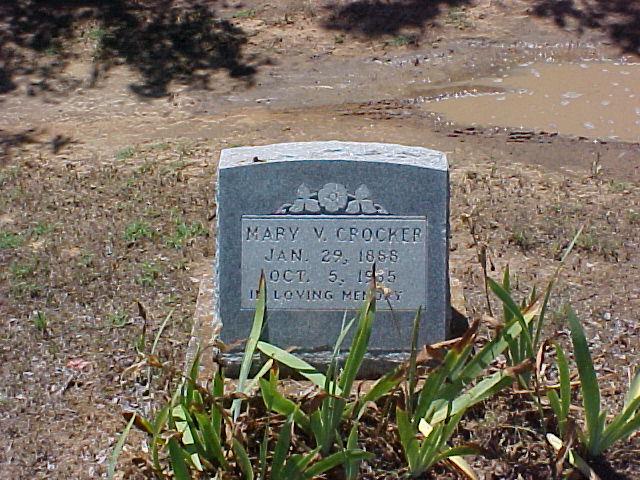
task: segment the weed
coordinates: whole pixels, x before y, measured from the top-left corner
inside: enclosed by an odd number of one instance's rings
[[[176,230],[173,235],[166,240],[166,244],[171,247],[177,249],[182,248],[188,240],[198,237],[208,235],[208,232],[200,222],[196,222],[188,224],[179,219],[176,222]]]
[[[576,245],[579,249],[587,251],[593,251],[597,247],[598,243],[597,236],[593,233],[585,233],[580,237],[576,243]]]
[[[615,443],[627,438],[640,428],[640,369],[637,368],[624,400],[622,411],[607,424],[607,411],[601,409],[601,392],[593,362],[583,328],[572,308],[567,307],[567,314],[576,364],[578,370],[585,422],[584,429],[578,428],[578,439],[585,452],[592,458],[598,457]],[[562,350],[558,345],[554,345],[558,356],[558,368],[560,372],[560,395],[550,389],[548,396],[551,405],[556,416],[560,435],[566,435],[571,403],[571,381],[567,358]],[[574,451],[573,457],[578,456]]]
[[[154,169],[154,163],[150,161],[147,160],[138,168],[137,173],[141,175],[152,173]]]
[[[15,248],[19,246],[23,243],[23,239],[21,235],[11,232],[2,230],[0,233],[0,250],[5,249],[10,249]]]
[[[565,250],[556,269],[545,290],[541,304],[535,286],[528,297],[524,299],[519,306],[511,296],[511,276],[509,266],[504,270],[502,285],[487,277],[487,284],[500,300],[503,306],[503,321],[505,325],[515,322],[519,324],[523,333],[516,339],[511,339],[506,356],[509,364],[513,366],[533,357],[540,346],[542,332],[548,308],[551,293],[566,260],[577,244],[582,235],[583,227],[580,227]],[[528,375],[518,378],[527,389],[530,377]],[[530,321],[536,317],[536,322]]]
[[[170,164],[166,165],[161,169],[160,174],[163,176],[174,173],[184,168],[188,163],[181,158],[185,155],[182,153],[180,153],[180,159],[170,163]]]
[[[108,31],[102,27],[93,27],[88,33],[88,37],[92,40],[96,41],[97,43],[101,44],[105,38],[108,34]]]
[[[334,36],[334,42],[337,44],[343,44],[345,40],[345,36],[343,34],[339,34]]]
[[[130,146],[121,149],[116,152],[116,160],[122,161],[131,158],[135,153],[135,148]]]
[[[127,243],[135,243],[143,239],[149,239],[153,237],[155,232],[146,222],[140,221],[134,221],[126,226],[124,234],[124,238]]]
[[[43,236],[47,234],[52,231],[53,227],[52,225],[46,223],[40,222],[38,222],[32,230],[33,234],[37,236]]]
[[[398,35],[394,37],[385,43],[388,45],[395,46],[405,46],[411,44],[415,44],[416,40],[415,36],[409,35]]]
[[[31,262],[25,263],[14,262],[11,266],[11,270],[12,276],[14,280],[24,280],[32,276],[35,272],[36,268],[36,264]]]
[[[447,25],[451,25],[461,30],[471,28],[474,26],[468,15],[468,14],[464,8],[454,7],[449,9],[445,22]]]
[[[169,293],[163,300],[163,304],[166,305],[174,305],[180,301],[180,297],[174,293]]]
[[[79,267],[86,268],[90,267],[93,263],[94,259],[94,254],[90,252],[83,252],[80,256],[78,260],[77,264]]]
[[[519,321],[510,322],[493,340],[476,352],[474,339],[480,322],[475,322],[467,334],[444,353],[439,367],[431,371],[420,388],[416,389],[417,359],[416,343],[420,312],[416,315],[411,360],[377,380],[366,393],[354,399],[350,395],[367,351],[376,311],[375,284],[370,290],[366,301],[352,320],[344,323],[337,339],[326,375],[291,353],[261,340],[266,312],[266,286],[262,275],[253,325],[245,347],[235,392],[225,395],[223,370],[215,372],[211,389],[205,389],[197,384],[200,356],[198,352],[187,377],[167,405],[160,409],[153,420],[140,419],[134,424],[148,434],[151,463],[156,471],[164,471],[162,463],[167,461],[176,478],[190,478],[191,472],[199,471],[207,473],[241,471],[245,478],[265,478],[265,471],[274,479],[302,480],[312,478],[330,469],[342,466],[346,478],[350,480],[357,478],[360,463],[371,459],[372,455],[358,448],[358,427],[361,416],[378,401],[395,402],[397,428],[411,476],[417,477],[441,460],[448,459],[459,468],[470,469],[461,456],[478,451],[475,447],[450,447],[447,443],[467,409],[491,396],[513,382],[514,378],[530,367],[530,363],[495,371],[482,378],[482,374],[522,331]],[[267,411],[284,416],[286,420],[272,442],[271,415],[265,415],[264,432],[258,455],[249,455],[256,450],[249,439],[233,434],[246,417],[242,413],[257,385]],[[298,403],[284,395],[279,387],[278,364],[285,365],[314,384],[320,391],[313,406],[303,411]],[[354,326],[355,330],[341,370],[337,361],[342,345]],[[249,375],[256,350],[268,358],[252,379]],[[295,430],[304,432],[296,437],[311,443],[301,450],[290,442]],[[398,387],[404,379],[408,384],[405,400],[395,400]],[[148,357],[148,366],[168,368],[153,357]],[[530,322],[533,316],[520,312]],[[137,347],[143,348],[141,334]]]
[[[523,228],[516,228],[512,233],[509,239],[510,242],[516,245],[526,252],[535,246],[536,242],[529,232]]]
[[[0,174],[0,186],[3,186],[11,181],[16,179],[20,172],[19,166],[11,166],[4,169]]]
[[[629,183],[620,181],[612,180],[609,183],[609,188],[611,192],[616,193],[621,193],[630,190],[631,186]]]
[[[34,326],[38,331],[42,333],[46,333],[48,326],[48,322],[45,312],[39,311],[35,311],[32,317]]]
[[[231,16],[233,17],[231,18],[251,18],[255,17],[256,13],[256,9],[242,9],[244,10],[240,10]]]
[[[188,141],[184,140],[186,141],[181,141],[177,143],[176,150],[179,155],[179,156],[182,161],[182,157],[192,155],[194,151],[194,144],[192,141]]]
[[[10,270],[12,279],[11,286],[11,290],[14,295],[19,297],[28,296],[32,298],[37,297],[41,293],[42,287],[35,283],[34,280],[36,275],[37,265],[35,262],[15,262],[11,265]]]
[[[143,286],[148,287],[154,286],[157,278],[160,276],[161,270],[155,263],[151,262],[143,262],[141,270],[142,270],[140,274],[137,278],[137,283]]]
[[[128,315],[122,310],[118,310],[107,315],[110,326],[117,328],[122,328],[128,323],[129,319]]]
[[[121,453],[131,428],[133,424],[137,417],[135,412],[131,417],[125,428],[119,437],[117,441],[108,464],[107,469],[107,479],[110,480],[114,479],[118,459],[120,454]]]
[[[637,212],[633,210],[629,210],[627,214],[627,217],[629,224],[633,225],[640,224],[640,212]]]
[[[52,42],[44,49],[43,53],[48,56],[54,57],[59,55],[63,52],[62,45],[58,42]]]

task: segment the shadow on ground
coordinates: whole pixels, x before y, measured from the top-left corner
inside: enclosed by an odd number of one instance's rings
[[[16,88],[16,78],[21,75],[33,75],[39,79],[27,92],[33,94],[50,89],[50,82],[61,77],[68,63],[77,56],[70,45],[85,34],[96,44],[93,54],[94,72],[91,84],[95,87],[101,75],[115,65],[125,63],[139,72],[140,81],[131,85],[131,90],[144,97],[159,97],[167,94],[169,85],[173,80],[207,89],[209,85],[209,75],[216,70],[227,70],[231,76],[251,81],[256,68],[243,60],[242,48],[246,41],[246,33],[228,21],[217,18],[211,1],[149,0],[144,1],[122,0],[101,1],[97,0],[18,0],[0,5],[0,93],[8,93]]]
[[[589,29],[602,30],[623,52],[628,53],[640,54],[640,2],[625,0],[591,0],[577,2],[573,0],[536,0],[533,11],[537,16],[553,18],[558,26],[565,27],[571,22],[575,22],[579,32]]]
[[[338,3],[332,3],[326,7],[329,13],[328,17],[324,23],[324,27],[331,30],[337,30],[362,34],[371,37],[398,33],[402,28],[418,28],[422,31],[427,23],[436,19],[443,11],[443,7],[458,7],[468,4],[470,0],[400,0],[392,1],[370,0],[359,0],[348,4]]]
[[[0,129],[0,167],[4,167],[9,161],[12,151],[24,144],[31,143],[37,143],[37,141],[34,137],[35,131],[32,129],[28,129],[17,133],[7,132]]]

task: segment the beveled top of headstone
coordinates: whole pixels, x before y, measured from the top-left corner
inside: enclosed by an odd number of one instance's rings
[[[298,142],[249,147],[239,147],[222,150],[220,159],[219,168],[230,168],[240,166],[245,166],[262,162],[280,162],[306,160],[344,160],[389,163],[401,163],[421,167],[444,171],[448,170],[448,163],[446,157],[442,152],[420,147],[413,147],[396,144],[363,142],[321,141],[317,142]]]

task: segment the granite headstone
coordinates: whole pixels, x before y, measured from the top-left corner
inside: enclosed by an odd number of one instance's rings
[[[370,344],[371,354],[403,353],[410,348],[411,327],[418,307],[423,309],[419,341],[426,344],[444,340],[449,334],[450,310],[448,267],[449,197],[448,163],[444,154],[434,150],[390,144],[329,141],[281,144],[226,149],[221,152],[217,183],[217,251],[214,278],[214,318],[222,324],[221,340],[228,343],[247,338],[252,324],[260,272],[266,276],[268,321],[263,339],[284,348],[295,346],[302,352],[330,350],[338,336],[346,311],[353,312],[363,303],[375,263],[379,282],[388,289],[377,304],[377,314]]]

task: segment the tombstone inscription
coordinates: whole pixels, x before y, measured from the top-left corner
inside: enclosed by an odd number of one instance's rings
[[[260,271],[264,272],[266,281],[268,321],[264,337],[267,341],[284,348],[294,346],[303,351],[329,350],[340,332],[345,310],[353,313],[364,301],[375,263],[378,281],[388,290],[378,294],[377,313],[370,344],[371,353],[405,352],[409,349],[412,323],[418,307],[423,309],[419,340],[424,344],[444,340],[449,333],[448,228],[449,192],[447,159],[443,153],[422,148],[389,144],[330,141],[280,144],[257,147],[242,147],[223,150],[220,158],[217,189],[217,250],[215,274],[216,301],[214,317],[222,323],[221,339],[228,343],[248,337],[252,322]]]

